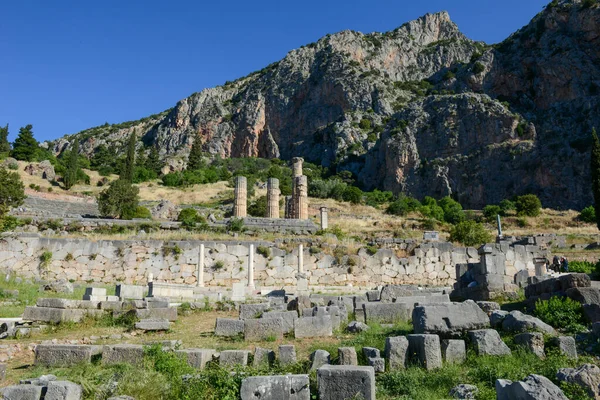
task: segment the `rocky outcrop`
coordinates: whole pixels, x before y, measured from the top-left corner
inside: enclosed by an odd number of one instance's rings
[[[585,207],[592,202],[589,186],[589,148],[591,127],[600,125],[600,8],[583,6],[579,0],[553,2],[527,25],[500,44],[492,47],[466,38],[445,12],[430,14],[385,33],[364,34],[346,30],[289,52],[282,60],[252,74],[218,87],[204,90],[180,101],[174,108],[136,122],[97,127],[54,142],[51,147],[59,154],[72,140],[79,140],[82,153],[90,155],[100,144],[124,149],[125,139],[135,127],[144,143],[156,145],[172,170],[182,169],[193,140],[200,139],[207,154],[224,157],[257,157],[291,159],[294,155],[335,169],[352,171],[365,189],[380,188],[419,196],[455,196],[467,207],[477,207],[530,191],[539,195],[545,205],[559,207]]]

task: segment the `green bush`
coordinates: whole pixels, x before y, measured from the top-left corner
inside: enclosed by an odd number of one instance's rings
[[[149,210],[145,207],[141,206],[137,206],[133,215],[133,218],[140,219],[152,219],[152,216]]]
[[[358,188],[354,186],[348,186],[344,191],[342,196],[343,200],[349,202],[353,204],[360,204],[362,201],[363,192]]]
[[[539,216],[542,206],[541,202],[537,196],[533,194],[529,194],[517,197],[515,204],[518,216],[527,216],[534,217]]]
[[[367,130],[371,128],[371,121],[367,119],[361,119],[360,124],[359,122],[359,127],[364,130]]]
[[[497,215],[503,215],[503,212],[500,206],[496,205],[486,205],[483,210],[483,214],[487,221],[493,221],[496,219]]]
[[[248,214],[254,217],[265,217],[267,212],[267,196],[262,196],[257,199],[251,203],[247,210]]]
[[[485,228],[483,224],[471,220],[467,220],[459,223],[452,227],[450,234],[450,241],[462,243],[466,246],[476,246],[490,242],[492,238],[492,236]]]
[[[438,201],[438,204],[442,209],[444,213],[444,221],[452,224],[456,224],[464,220],[465,218],[464,212],[461,204],[453,199],[449,196],[446,196]]]
[[[583,324],[585,323],[583,315],[583,309],[580,303],[567,297],[563,298],[556,296],[546,300],[538,300],[535,305],[534,315],[555,328],[564,329],[570,332],[577,332],[584,329]]]
[[[516,206],[514,202],[510,200],[506,199],[500,202],[499,206],[501,209],[504,215],[505,215],[510,211],[512,211],[516,209]]]
[[[390,191],[380,191],[376,189],[371,192],[365,192],[363,193],[365,201],[367,205],[375,207],[392,201],[394,197],[393,193]]]
[[[181,210],[178,216],[178,220],[184,228],[191,229],[196,228],[198,224],[206,225],[206,220],[203,216],[199,215],[195,209],[191,208],[186,208]]]
[[[393,215],[404,216],[411,212],[417,211],[421,206],[419,201],[411,197],[405,196],[401,196],[399,199],[389,204],[386,212]]]
[[[596,223],[596,215],[595,208],[594,206],[591,206],[584,208],[579,215],[578,218],[580,220],[587,223]]]
[[[120,179],[110,182],[110,187],[100,193],[98,200],[99,209],[102,215],[116,218],[127,219],[131,219],[135,217],[138,205],[138,197],[139,189],[131,184],[130,182]]]
[[[588,261],[580,261],[577,260],[569,262],[569,272],[580,273],[584,273],[589,274],[593,273],[596,269],[596,264],[593,263]]]
[[[423,206],[419,208],[419,211],[424,217],[433,219],[442,222],[444,221],[444,211],[437,203],[435,204],[427,205],[423,205]]]
[[[485,68],[483,64],[479,62],[476,62],[473,67],[473,73],[478,75],[479,74],[485,71]]]
[[[241,218],[231,218],[228,223],[228,230],[231,232],[242,232],[245,230],[244,225],[244,220]]]
[[[19,220],[15,217],[10,215],[7,215],[2,218],[1,216],[0,219],[0,232],[5,232],[12,231],[19,226],[20,226]]]
[[[266,246],[258,246],[256,252],[266,258],[269,258],[271,254],[270,248]]]

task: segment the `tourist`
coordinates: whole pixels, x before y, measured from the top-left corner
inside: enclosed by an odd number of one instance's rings
[[[552,266],[552,270],[556,272],[560,272],[560,265],[559,258],[556,254],[553,258]]]
[[[561,265],[563,272],[569,272],[568,261],[565,257],[562,257],[561,260]]]

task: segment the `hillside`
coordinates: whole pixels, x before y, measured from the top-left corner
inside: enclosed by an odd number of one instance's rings
[[[599,57],[600,12],[597,5],[587,6],[578,0],[554,1],[527,25],[495,47],[468,39],[446,13],[429,14],[389,32],[366,34],[347,30],[291,51],[280,61],[246,77],[189,96],[169,110],[135,122],[93,128],[51,143],[55,154],[65,150],[76,137],[82,152],[90,157],[99,146],[123,148],[126,138],[136,128],[146,149],[155,145],[172,170],[183,169],[192,143],[198,137],[209,155],[224,157],[256,157],[289,159],[295,155],[332,169],[352,171],[364,189],[378,188],[417,197],[451,195],[467,207],[478,208],[527,191],[538,194],[546,207],[581,209],[593,202],[589,183],[589,132],[598,124],[600,71]]]

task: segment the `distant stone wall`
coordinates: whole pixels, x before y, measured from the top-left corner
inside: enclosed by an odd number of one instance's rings
[[[278,245],[268,242],[244,242],[129,240],[107,240],[93,241],[85,239],[59,238],[47,238],[34,234],[6,234],[0,237],[0,270],[15,272],[26,277],[39,277],[49,280],[64,278],[75,281],[110,283],[119,282],[145,284],[151,272],[156,282],[197,284],[200,243],[205,245],[204,270],[204,281],[207,286],[230,286],[235,282],[246,282],[248,271],[248,255],[250,244],[255,245],[254,272],[256,286],[295,286],[298,267],[298,245]],[[382,284],[414,284],[438,286],[448,286],[454,284],[456,264],[480,261],[475,248],[459,248],[447,243],[425,243],[406,255],[406,251],[383,249],[372,255],[364,248],[350,255],[342,246],[337,251],[334,246],[321,250],[305,246],[303,252],[304,272],[312,286],[347,286],[373,287]],[[260,245],[269,249],[268,258],[256,251]],[[41,260],[41,256],[46,251],[53,255],[45,265]]]

